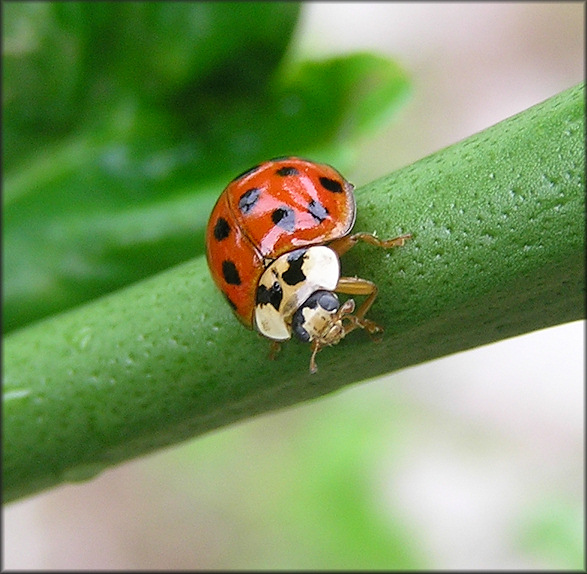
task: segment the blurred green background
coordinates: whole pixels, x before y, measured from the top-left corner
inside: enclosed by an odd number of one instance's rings
[[[89,300],[202,253],[204,226],[216,197],[231,178],[257,161],[290,153],[332,163],[358,186],[524,109],[583,79],[583,13],[581,4],[551,4],[187,3],[3,3],[3,325],[6,332]],[[4,508],[4,567],[14,569],[386,568],[577,568],[583,566],[582,322],[436,361],[284,412],[267,415],[111,470],[92,482],[63,487]]]

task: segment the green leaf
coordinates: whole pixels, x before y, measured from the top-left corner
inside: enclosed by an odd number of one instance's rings
[[[308,374],[309,350],[306,344],[286,343],[276,361],[267,360],[269,342],[241,327],[212,283],[203,256],[79,308],[10,334],[4,341],[4,500],[12,500],[66,481],[88,478],[110,465],[257,414],[317,397],[352,383],[486,343],[585,317],[585,198],[584,85],[579,85],[491,128],[357,190],[358,218],[355,230],[376,230],[382,238],[408,232],[414,236],[404,247],[388,252],[362,244],[343,257],[343,273],[373,279],[381,290],[369,316],[386,327],[385,339],[376,345],[362,332],[354,332],[337,346],[319,352],[317,375]]]
[[[199,90],[237,94],[247,91],[261,92],[281,59],[289,43],[300,9],[300,3],[267,2],[194,2],[190,3],[150,2],[58,2],[38,3],[7,3],[3,8],[4,151],[9,165],[24,155],[35,154],[42,145],[79,131],[81,126],[101,126],[109,111],[131,101],[134,107],[156,107],[167,110],[178,94],[193,95]],[[196,98],[190,106],[199,107]]]

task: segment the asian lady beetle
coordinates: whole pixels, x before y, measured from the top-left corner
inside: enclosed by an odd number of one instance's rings
[[[382,327],[364,317],[377,296],[377,287],[372,281],[355,277],[341,277],[339,257],[361,240],[384,249],[403,245],[409,234],[386,240],[380,240],[368,233],[349,234],[355,222],[356,207],[352,184],[345,180],[334,168],[295,157],[285,157],[271,160],[251,168],[234,179],[221,194],[210,216],[206,236],[207,258],[213,279],[242,323],[249,328],[254,328],[275,343],[289,339],[293,332],[300,340],[313,344],[309,371],[316,372],[315,354],[323,347],[336,344],[355,328],[362,328],[372,335],[383,331]],[[355,312],[355,300],[349,299],[341,305],[335,292],[352,295],[363,295],[367,297]]]

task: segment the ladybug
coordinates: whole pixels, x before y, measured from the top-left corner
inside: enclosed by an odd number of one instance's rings
[[[213,279],[241,322],[273,341],[273,351],[293,334],[299,339],[312,345],[310,372],[316,372],[316,354],[323,347],[336,344],[355,328],[363,328],[372,336],[384,330],[365,316],[377,296],[377,286],[371,281],[355,277],[341,277],[340,257],[360,240],[385,249],[403,245],[409,234],[383,241],[368,233],[350,233],[355,221],[356,205],[353,192],[354,186],[332,167],[296,157],[283,157],[273,159],[253,167],[231,181],[220,196],[210,216],[206,234],[207,260]],[[356,311],[354,299],[348,299],[341,305],[336,293],[367,296]]]

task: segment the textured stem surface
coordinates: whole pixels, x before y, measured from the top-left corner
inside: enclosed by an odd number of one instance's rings
[[[268,360],[269,343],[241,326],[211,282],[204,258],[197,259],[84,306],[13,333],[4,339],[3,465],[5,502],[66,481],[87,479],[109,465],[236,421],[328,393],[346,385],[458,351],[584,317],[584,88],[581,84],[497,125],[357,190],[359,216],[354,231],[376,231],[381,239],[411,232],[413,237],[402,247],[387,251],[362,243],[343,257],[343,273],[373,280],[381,290],[368,316],[387,328],[382,341],[376,344],[358,330],[339,345],[318,353],[318,373],[309,375],[310,348],[296,341],[284,345],[276,361]]]

